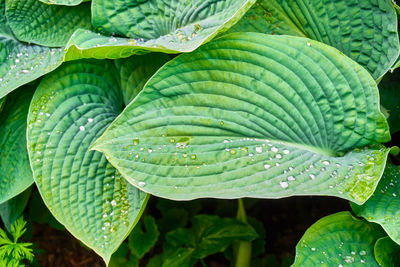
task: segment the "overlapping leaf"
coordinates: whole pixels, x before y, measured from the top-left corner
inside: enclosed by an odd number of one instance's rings
[[[276,34],[286,34],[304,36],[332,45],[362,65],[377,79],[387,72],[395,62],[399,54],[399,41],[397,29],[397,16],[391,0],[367,0],[363,1],[355,0],[341,0],[337,1],[323,0],[313,0],[309,1],[303,0],[259,0],[240,22],[233,27],[232,31],[253,31]]]
[[[361,206],[352,203],[352,208],[356,214],[365,218],[369,221],[377,223],[381,225],[393,240],[400,244],[400,213],[399,209],[400,201],[400,168],[390,164],[388,164],[381,180],[379,183],[377,188],[372,197],[365,203]]]
[[[390,237],[383,237],[379,239],[378,239],[375,245],[374,250],[376,260],[379,264],[379,265],[383,267],[387,267],[400,266],[400,247],[396,242],[392,241]]]
[[[105,129],[108,125],[120,112],[123,104],[123,100],[119,88],[118,73],[113,63],[108,61],[75,61],[66,64],[43,79],[34,96],[30,108],[28,119],[28,149],[35,180],[44,201],[55,217],[75,236],[98,253],[108,262],[112,253],[116,250],[139,218],[147,199],[145,194],[129,184],[121,176],[107,161],[101,153],[88,150],[89,146]]]
[[[129,104],[143,88],[148,79],[164,64],[170,59],[167,55],[159,53],[154,53],[146,55],[138,56],[134,56],[127,59],[120,59],[115,61],[120,74],[122,92],[125,105]]]
[[[36,0],[6,0],[6,17],[11,29],[18,40],[29,43],[33,43],[45,46],[54,47],[60,47],[65,46],[71,36],[78,28],[91,29],[90,3],[84,3],[75,7],[48,5]]]
[[[21,42],[16,39],[6,22],[5,15],[5,0],[0,0],[0,99],[18,87],[36,79],[41,76],[57,68],[62,62],[63,53],[62,49],[50,48],[34,45],[28,45]]]
[[[109,35],[115,35],[128,38],[111,37],[78,30],[68,44],[67,59],[86,58],[90,57],[115,59],[121,57],[127,57],[134,54],[142,54],[148,52],[154,52],[175,53],[192,51],[205,42],[209,41],[219,33],[226,30],[239,20],[250,7],[254,4],[255,0],[203,1],[199,0],[193,1],[180,0],[176,1],[155,0],[142,2],[134,1],[127,2],[122,0],[97,0],[92,2],[93,23],[95,27]]]
[[[31,188],[29,188],[23,192],[15,197],[1,204],[0,205],[0,216],[7,230],[9,231],[11,230],[11,226],[22,214],[28,202],[31,195]]]
[[[25,134],[27,116],[30,102],[35,88],[30,86],[25,86],[9,95],[6,103],[0,117],[0,204],[16,196],[29,187],[33,182],[32,172],[30,167],[26,145],[26,132]]]
[[[341,267],[350,265],[353,266],[363,266],[376,267],[380,266],[375,259],[374,254],[374,246],[376,241],[380,238],[384,236],[384,233],[378,225],[359,220],[355,218],[348,212],[340,212],[320,219],[308,229],[299,242],[296,247],[296,258],[293,267],[314,266],[337,266]]]
[[[367,71],[332,47],[304,38],[285,36],[270,36],[258,33],[239,33],[225,36],[210,43],[189,54],[180,56],[168,63],[149,80],[145,88],[111,125],[93,147],[107,155],[110,161],[131,184],[155,195],[173,199],[190,199],[202,197],[231,198],[249,197],[274,198],[296,195],[332,195],[362,203],[372,194],[383,172],[388,150],[375,145],[352,150],[357,147],[388,141],[389,137],[387,122],[379,109],[377,85]]]

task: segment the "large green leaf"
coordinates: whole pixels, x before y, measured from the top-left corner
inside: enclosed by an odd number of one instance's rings
[[[6,21],[4,13],[5,11],[5,4],[4,0],[0,0],[0,98],[4,97],[8,93],[22,85],[34,80],[58,67],[62,62],[63,53],[62,49],[54,48],[50,48],[22,43],[15,38]]]
[[[111,255],[118,247],[136,223],[144,208],[147,199],[146,195],[129,184],[121,176],[107,161],[105,156],[98,152],[88,150],[89,146],[105,129],[108,125],[121,111],[123,101],[119,87],[118,73],[113,63],[109,61],[73,61],[65,64],[54,72],[43,78],[33,98],[28,118],[28,150],[35,181],[46,205],[55,217],[59,221],[76,237],[103,257],[105,263],[109,261]]]
[[[228,29],[241,18],[248,9],[254,4],[256,0],[196,0],[190,1],[182,0],[168,1],[162,0],[140,1],[135,0],[131,1],[119,0],[94,0],[92,3],[92,21],[94,26],[99,30],[109,35],[114,35],[123,36],[145,42],[145,46],[150,47],[157,47],[164,52],[187,52],[195,49],[205,42],[209,41],[219,33]]]
[[[295,35],[306,36],[333,46],[359,63],[367,69],[375,79],[379,78],[391,68],[399,54],[399,41],[397,27],[397,15],[391,0],[338,0],[334,1],[328,0],[259,0],[242,20],[232,28],[232,31],[253,31],[266,33]]]
[[[115,61],[120,74],[122,92],[125,105],[129,104],[143,88],[148,79],[164,64],[170,59],[167,55],[160,53],[154,53],[146,55],[139,56],[135,56],[125,59],[120,59]]]
[[[355,148],[389,140],[388,124],[379,109],[379,99],[376,84],[366,70],[334,48],[310,39],[287,36],[271,36],[258,33],[239,33],[226,36],[204,46],[192,53],[182,55],[169,62],[150,79],[144,89],[114,122],[92,148],[104,152],[112,163],[131,184],[155,195],[173,199],[190,199],[202,197],[231,198],[249,197],[266,198],[276,198],[294,195],[332,195],[362,203],[372,194],[383,172],[389,149],[373,147],[349,151]]]
[[[26,123],[28,112],[30,102],[35,88],[31,86],[25,86],[9,95],[6,103],[0,117],[0,204],[3,203],[19,194],[29,187],[33,182],[32,172],[30,167],[26,145],[26,135],[25,131],[27,123]]]
[[[379,265],[376,261],[374,255],[374,247],[376,240],[385,235],[380,227],[374,224],[359,220],[355,218],[348,212],[340,212],[335,214],[324,217],[311,226],[305,233],[299,242],[296,247],[296,256],[295,261],[292,267],[314,266],[327,267],[337,266],[341,267],[346,266],[360,266],[378,267]]]
[[[352,208],[356,214],[365,218],[369,221],[377,223],[381,225],[393,240],[400,244],[400,213],[399,209],[400,201],[400,168],[391,164],[388,164],[375,192],[369,200],[361,206],[352,203]]]
[[[203,215],[195,215],[192,220],[192,228],[178,228],[166,234],[166,241],[164,245],[164,249],[162,266],[167,267],[188,267],[192,266],[199,260],[213,254],[223,251],[236,240],[251,241],[258,237],[257,233],[250,225],[231,218],[221,218],[217,216]]]
[[[6,16],[10,27],[18,40],[29,43],[33,43],[45,46],[56,47],[60,47],[65,45],[76,29],[80,28],[91,29],[90,3],[84,3],[78,6],[73,7],[48,5],[37,0],[6,0]]]
[[[389,267],[400,266],[400,246],[396,243],[392,241],[390,237],[385,237],[378,239],[375,245],[374,249],[376,261],[378,262],[380,266],[385,267]]]

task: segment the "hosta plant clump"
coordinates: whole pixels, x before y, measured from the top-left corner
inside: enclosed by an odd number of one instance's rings
[[[396,210],[400,195],[399,145],[400,77],[397,72],[400,50],[398,26],[399,6],[392,0],[307,1],[303,0],[171,0],[113,0],[0,0],[0,215],[3,228],[16,237],[14,241],[4,230],[0,251],[5,264],[18,264],[24,258],[36,264],[45,264],[36,247],[46,246],[45,242],[35,245],[33,250],[22,242],[22,255],[9,248],[20,238],[34,242],[41,231],[69,232],[80,243],[94,251],[90,260],[96,261],[95,253],[102,258],[101,264],[111,266],[301,266],[397,266],[400,261],[400,219]],[[285,205],[288,196],[296,203],[309,199],[312,206],[326,200],[327,207],[309,214],[312,219],[288,230],[278,218],[290,218],[298,205],[270,212],[267,208],[274,203]],[[274,230],[267,227],[273,222],[296,236],[293,244],[287,239],[288,252],[275,253]]]

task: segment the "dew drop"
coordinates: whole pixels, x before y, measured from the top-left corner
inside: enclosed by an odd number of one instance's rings
[[[280,154],[276,154],[276,158],[279,159],[283,158],[282,157],[282,155]]]
[[[139,183],[138,181],[138,186],[143,187],[147,184],[146,183],[142,181],[140,181]]]
[[[83,126],[81,126],[79,127],[80,131],[85,131],[85,127]]]
[[[88,122],[90,123],[93,122],[93,118],[88,118]]]
[[[262,147],[256,147],[256,152],[258,153],[262,153]]]
[[[265,169],[269,169],[271,166],[269,164],[265,164],[264,167]]]
[[[280,182],[280,186],[283,188],[288,188],[288,185],[290,185],[286,182]]]
[[[272,152],[277,153],[278,151],[279,150],[275,147],[272,147],[271,150]]]
[[[290,151],[286,149],[284,151],[283,149],[283,153],[286,155],[290,153]]]
[[[315,179],[315,175],[314,174],[310,174],[309,176],[311,179]]]
[[[115,200],[113,200],[112,199],[111,204],[113,207],[117,205],[115,204],[117,204]]]
[[[290,181],[294,181],[295,179],[295,177],[293,176],[288,176],[288,180]]]
[[[329,161],[323,161],[323,164],[327,166],[331,164],[330,163]]]

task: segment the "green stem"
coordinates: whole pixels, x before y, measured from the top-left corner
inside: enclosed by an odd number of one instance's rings
[[[252,249],[251,242],[240,241],[234,244],[234,266],[237,267],[249,267],[251,263],[251,251]],[[247,223],[247,218],[244,205],[242,199],[238,199],[238,204],[237,219],[242,222]]]

